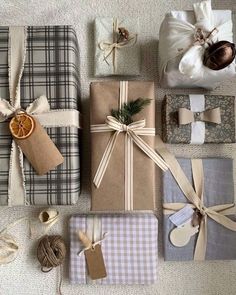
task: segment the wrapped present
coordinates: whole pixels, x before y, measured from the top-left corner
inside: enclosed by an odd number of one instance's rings
[[[165,260],[174,260],[178,261],[187,260],[225,260],[236,259],[236,250],[234,246],[236,242],[236,212],[234,200],[233,163],[232,159],[215,158],[203,159],[176,159],[167,149],[159,137],[157,141],[158,151],[169,165],[170,169],[163,176],[163,224],[164,256]]]
[[[163,104],[163,139],[165,142],[174,144],[179,143],[197,144],[210,143],[235,143],[235,96],[205,95],[191,94],[189,95],[166,95]]]
[[[154,82],[122,81],[112,81],[110,82],[96,82],[91,84],[91,128],[92,180],[92,211],[121,210],[151,210],[155,208],[155,163],[164,170],[168,169],[166,165],[153,149],[155,137],[155,113]],[[134,116],[133,121],[127,123],[117,120],[112,114],[117,108],[118,112],[124,110],[124,106],[130,107],[135,101],[139,102],[138,98],[146,98],[151,99],[150,104],[145,106],[141,111]]]
[[[103,285],[108,284],[153,284],[157,279],[157,263],[158,255],[157,244],[158,222],[155,216],[151,214],[119,215],[75,215],[70,220],[70,279],[71,283],[84,284],[88,284],[92,282]],[[101,279],[92,280],[87,270],[85,258],[84,247],[78,237],[77,232],[81,231],[87,235],[95,246],[99,244],[101,245],[106,271],[106,277]]]
[[[141,63],[141,51],[140,46],[138,43],[138,23],[137,19],[127,18],[129,19],[105,18],[95,18],[95,61],[95,76],[124,75],[130,75],[135,76],[140,75]]]
[[[196,87],[201,87],[209,89],[213,89],[221,82],[235,77],[235,61],[224,68],[217,68],[220,70],[213,70],[208,61],[204,61],[205,54],[212,44],[215,44],[220,41],[226,41],[233,42],[233,35],[232,12],[228,10],[212,10],[210,0],[206,0],[199,3],[193,3],[193,11],[173,11],[167,14],[161,26],[159,36],[159,68],[160,82],[163,87],[185,87],[189,88]],[[233,60],[235,53],[234,45],[232,43],[232,49],[234,53],[231,60]],[[219,55],[214,61],[218,63]]]
[[[0,149],[0,205],[33,205],[56,204],[60,205],[75,204],[78,199],[80,188],[79,138],[79,123],[78,100],[79,96],[78,55],[78,46],[75,32],[71,26],[30,26],[26,27],[0,27],[1,52],[0,57],[0,123],[1,144]],[[9,122],[12,116],[17,116],[19,111],[36,120],[45,128],[50,138],[64,158],[64,162],[44,175],[37,175],[29,161],[23,155],[18,145],[22,146],[22,141],[12,137],[9,131]],[[27,146],[34,151],[34,156],[37,156],[37,146]]]

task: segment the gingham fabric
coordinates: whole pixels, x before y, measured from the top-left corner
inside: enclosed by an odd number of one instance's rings
[[[31,26],[27,28],[28,33],[27,42],[27,50],[23,76],[21,82],[21,105],[24,109],[32,102],[41,95],[46,95],[50,103],[51,109],[78,109],[79,87],[78,60],[78,46],[75,32],[71,26],[47,26],[33,27]],[[77,203],[80,189],[79,136],[78,129],[74,128],[65,127],[63,128],[47,128],[47,132],[62,154],[64,158],[64,163],[55,169],[43,176],[38,176],[25,158],[24,163],[25,177],[27,196],[27,201],[33,205],[57,204],[64,205]],[[5,123],[0,123],[0,132],[1,136],[0,145],[0,205],[7,205],[8,191],[8,184],[9,162],[11,143],[12,137],[6,133],[7,128]],[[0,97],[9,100],[8,67],[8,27],[0,27]]]
[[[99,215],[101,222],[101,229],[102,233],[107,233],[106,238],[101,242],[103,254],[107,272],[107,277],[93,282],[104,285],[107,284],[153,284],[157,279],[157,261],[158,257],[157,244],[158,222],[155,216],[151,214],[135,214],[131,215]],[[87,219],[86,215],[77,215],[70,218],[70,279],[71,283],[86,284],[92,283],[87,274],[85,258],[84,254],[78,256],[77,253],[83,248],[76,235],[78,228],[86,233]]]

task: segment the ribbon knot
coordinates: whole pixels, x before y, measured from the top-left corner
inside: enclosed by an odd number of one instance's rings
[[[203,205],[202,205],[199,210],[200,214],[203,216],[205,216],[207,213],[207,208]]]
[[[197,28],[195,29],[194,38],[194,45],[199,45],[203,46],[207,43],[218,33],[218,29],[216,28],[209,32],[204,31],[202,28]]]
[[[164,171],[168,170],[168,165],[161,158],[138,134],[137,133],[141,132],[144,128],[146,124],[146,120],[140,120],[132,123],[128,125],[126,125],[118,121],[115,117],[111,116],[107,116],[106,120],[106,124],[109,130],[102,129],[102,131],[110,131],[114,130],[115,132],[111,137],[108,143],[99,165],[93,181],[96,187],[99,188],[106,170],[109,162],[116,143],[118,137],[121,132],[126,132],[128,138],[132,140],[146,155],[150,158]],[[91,128],[92,132],[96,132],[96,130],[100,128],[100,126],[95,125]],[[145,136],[145,130],[144,133]],[[126,144],[127,146],[127,141]]]
[[[186,108],[179,108],[178,113],[179,124],[182,125],[184,125],[192,123],[196,121],[211,122],[209,123],[221,124],[221,112],[220,107],[217,107],[217,108],[206,110],[202,112],[194,112]]]

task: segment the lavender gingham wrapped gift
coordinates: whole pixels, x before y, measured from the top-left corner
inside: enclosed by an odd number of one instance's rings
[[[71,217],[70,222],[70,283],[87,284],[91,283],[91,280],[87,274],[85,256],[78,254],[83,248],[76,234],[78,230],[85,232],[89,238],[95,242],[101,239],[106,232],[106,237],[101,241],[101,245],[107,273],[107,278],[96,280],[95,282],[102,285],[109,284],[151,284],[155,282],[157,278],[157,261],[158,257],[157,246],[158,222],[155,216],[151,214],[112,215],[108,214],[100,215],[76,215]]]
[[[78,109],[79,88],[78,61],[78,46],[75,32],[71,26],[30,26],[24,27],[25,45],[26,50],[24,56],[23,71],[19,87],[20,91],[20,108],[27,109],[31,103],[37,108],[36,99],[42,96],[46,97],[51,111],[57,116],[61,110],[72,112]],[[22,168],[24,181],[25,195],[24,204],[38,205],[51,204],[60,204],[64,205],[76,203],[79,195],[80,187],[79,141],[78,132],[78,128],[72,125],[68,126],[56,118],[53,122],[58,122],[57,128],[54,124],[45,126],[50,137],[62,154],[64,158],[64,163],[43,176],[37,176],[32,167],[26,159],[23,160]],[[12,138],[7,128],[9,120],[5,120],[5,122],[0,123],[0,132],[1,136],[0,147],[0,205],[9,205],[9,181],[11,175],[9,173]],[[12,96],[10,101],[8,68],[13,67],[8,62],[10,49],[14,51],[14,47],[10,43],[14,44],[15,40],[10,39],[10,31],[18,30],[21,34],[21,27],[0,27],[0,98],[12,102]],[[11,206],[15,199],[11,197]],[[14,38],[17,39],[17,33]],[[14,173],[14,167],[11,168]],[[12,70],[14,75],[14,67]]]

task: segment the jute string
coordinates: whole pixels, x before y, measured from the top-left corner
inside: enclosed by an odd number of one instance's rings
[[[46,273],[51,271],[54,267],[60,266],[60,277],[59,286],[58,288],[59,294],[62,294],[61,290],[62,284],[62,264],[65,258],[66,254],[66,246],[64,241],[61,236],[57,235],[50,235],[52,236],[45,235],[40,241],[37,250],[37,257],[41,265],[41,271]]]

